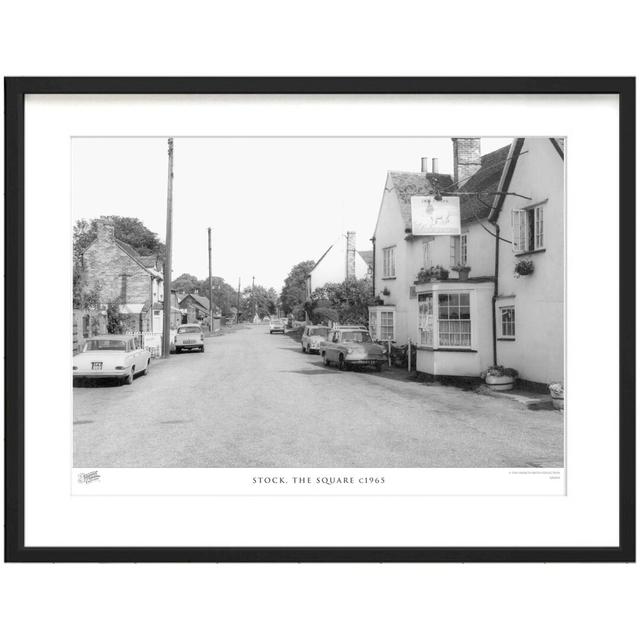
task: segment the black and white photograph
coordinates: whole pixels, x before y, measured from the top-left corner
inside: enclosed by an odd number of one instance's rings
[[[446,137],[185,137],[74,137],[71,141],[71,212],[73,308],[69,310],[73,355],[73,467],[84,470],[182,468],[323,469],[565,469],[565,453],[565,257],[565,174],[568,150],[563,136],[457,136]],[[96,476],[80,477],[86,485]]]

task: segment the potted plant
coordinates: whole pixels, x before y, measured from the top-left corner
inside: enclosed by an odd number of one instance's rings
[[[521,260],[516,262],[514,272],[516,277],[531,275],[534,271],[534,264],[532,260]]]
[[[512,390],[519,372],[512,368],[505,367],[501,365],[494,365],[482,372],[480,376],[484,381],[488,388],[498,391],[507,391]]]
[[[554,408],[559,409],[564,409],[564,387],[562,382],[557,382],[551,384],[548,386]]]
[[[381,291],[382,295],[389,296],[390,294],[390,290],[386,287]]]
[[[469,273],[471,269],[471,267],[465,264],[459,263],[451,268],[458,273],[458,277],[460,281],[464,281],[468,280]]]
[[[449,275],[449,271],[440,265],[436,265],[435,267],[424,267],[419,270],[417,277],[416,284],[420,283],[441,281],[442,280],[447,280]]]

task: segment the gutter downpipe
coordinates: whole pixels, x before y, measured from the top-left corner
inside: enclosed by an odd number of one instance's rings
[[[494,287],[494,293],[492,299],[492,322],[493,344],[493,365],[497,367],[497,347],[496,304],[498,297],[498,291],[499,257],[500,235],[500,227],[496,222],[494,225],[496,238],[495,255]]]
[[[371,239],[373,249],[372,272],[372,295],[375,300],[375,287],[376,263],[375,259],[376,255],[376,240],[374,235]]]

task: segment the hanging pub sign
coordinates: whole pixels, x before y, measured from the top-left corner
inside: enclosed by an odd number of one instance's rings
[[[453,235],[460,235],[461,231],[459,196],[444,196],[437,200],[434,195],[421,196],[411,196],[412,234],[418,236]]]

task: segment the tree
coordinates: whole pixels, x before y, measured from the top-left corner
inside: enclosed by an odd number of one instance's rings
[[[286,314],[299,312],[302,308],[307,298],[306,283],[307,277],[315,265],[315,262],[310,260],[301,262],[293,266],[284,282],[280,297],[283,311]]]
[[[368,326],[368,307],[374,303],[369,280],[365,279],[349,279],[341,283],[331,283],[317,289],[311,294],[311,299],[307,305],[307,310],[313,318],[315,312],[328,307],[336,311],[338,316],[338,321],[343,324],[362,324]]]
[[[274,288],[267,289],[260,285],[256,285],[255,288],[247,287],[243,290],[240,303],[240,313],[245,320],[252,320],[256,312],[261,318],[265,315],[272,315],[276,314],[278,306],[278,298],[277,293]]]
[[[192,274],[183,273],[171,283],[171,288],[177,291],[183,291],[189,293],[200,289],[201,283],[196,276],[190,275]]]
[[[73,235],[74,257],[78,260],[97,235],[97,220],[110,221],[114,226],[114,234],[117,239],[130,245],[142,256],[157,255],[163,262],[165,254],[165,245],[159,240],[158,235],[149,229],[137,218],[114,216],[103,216],[90,220],[80,219],[74,224]]]

